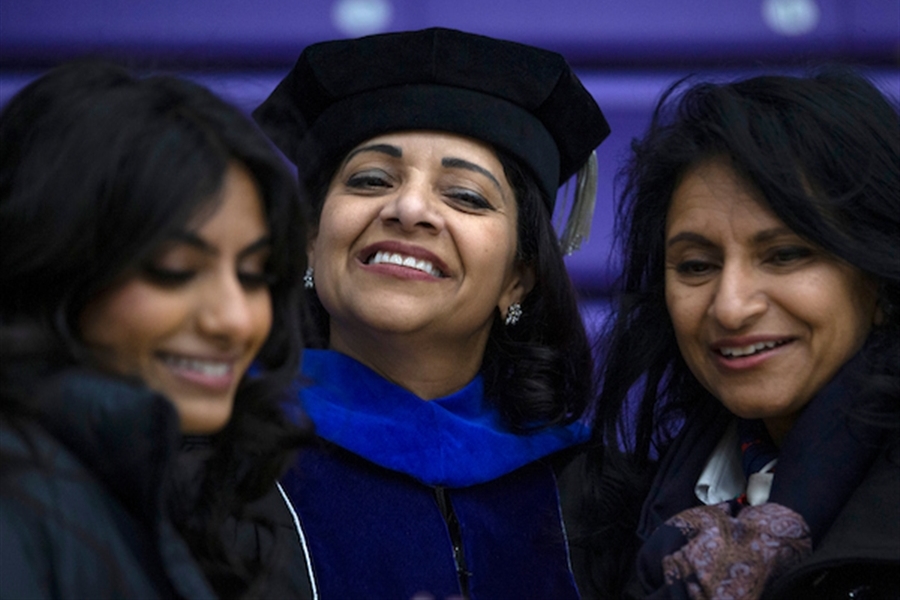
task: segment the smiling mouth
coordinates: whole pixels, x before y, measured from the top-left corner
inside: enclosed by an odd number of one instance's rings
[[[780,341],[760,342],[740,347],[722,347],[717,350],[721,355],[730,358],[735,358],[749,356],[786,344],[789,341]]]
[[[443,278],[444,274],[429,261],[410,256],[406,256],[398,253],[378,251],[369,258],[365,263],[370,265],[383,264],[387,264],[400,266],[420,271],[430,275],[436,278]]]
[[[223,361],[207,360],[170,355],[161,355],[163,362],[178,371],[194,372],[206,377],[222,377],[230,375],[233,370],[233,362],[229,361]]]

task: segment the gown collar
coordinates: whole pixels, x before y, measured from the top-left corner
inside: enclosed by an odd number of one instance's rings
[[[527,434],[516,434],[507,427],[493,404],[484,398],[482,377],[478,376],[459,391],[444,397],[426,401],[384,378],[356,360],[334,351],[306,349],[304,353],[302,369],[307,385],[300,392],[301,406],[315,425],[318,436],[383,467],[407,474],[427,485],[463,487],[492,480],[536,460],[586,440],[589,435],[588,427],[579,422],[563,427],[554,427]]]

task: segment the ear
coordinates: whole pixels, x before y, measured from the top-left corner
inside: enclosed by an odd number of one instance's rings
[[[505,319],[510,305],[517,302],[521,303],[528,294],[533,289],[535,282],[535,272],[533,266],[529,264],[518,262],[515,266],[509,281],[501,294],[498,304],[498,308],[502,317]]]
[[[317,238],[318,228],[310,228],[307,234],[306,255],[307,253],[307,265],[311,267],[313,266],[314,262],[315,245]]]

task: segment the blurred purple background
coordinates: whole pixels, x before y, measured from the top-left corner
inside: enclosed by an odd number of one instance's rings
[[[896,101],[900,96],[900,0],[430,0],[0,0],[0,104],[41,71],[66,59],[87,54],[104,55],[140,71],[168,70],[200,81],[249,111],[265,97],[307,44],[321,40],[440,25],[515,40],[557,50],[569,59],[605,112],[614,132],[599,149],[600,179],[596,218],[590,241],[566,261],[574,280],[585,295],[585,312],[590,321],[601,318],[616,267],[611,257],[612,207],[615,173],[627,152],[629,141],[644,129],[655,101],[665,86],[690,73],[703,78],[731,79],[761,72],[792,72],[832,62],[856,65]]]
[[[314,41],[392,30],[411,29],[440,25],[532,43],[564,52],[574,64],[620,66],[699,63],[717,66],[727,59],[743,62],[801,56],[896,62],[900,29],[900,2],[891,0],[478,0],[1,0],[0,7],[0,52],[4,66],[57,61],[60,56],[94,49],[178,64],[265,65],[291,62],[300,48]]]

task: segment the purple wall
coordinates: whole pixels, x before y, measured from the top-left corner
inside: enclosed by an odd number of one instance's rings
[[[184,63],[252,64],[290,62],[302,47],[313,41],[383,31],[443,25],[522,41],[564,51],[575,63],[608,64],[712,62],[809,57],[852,57],[896,62],[900,53],[900,2],[893,0],[553,0],[205,0],[1,0],[0,5],[0,64],[58,60],[60,56],[91,49]]]

